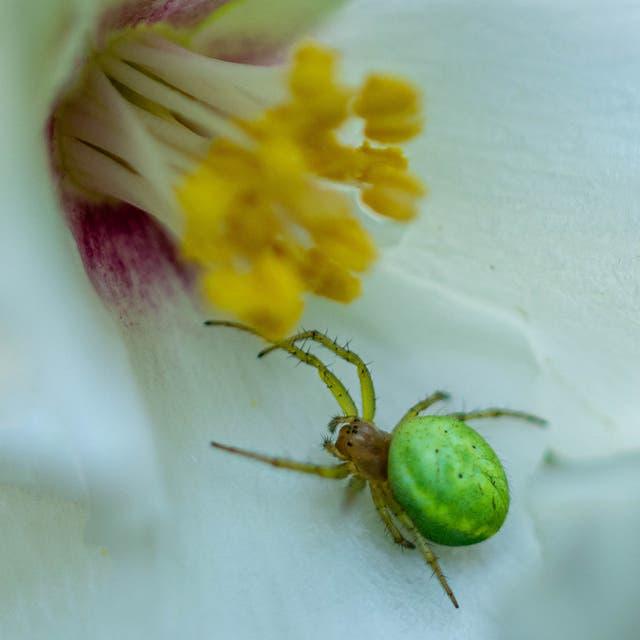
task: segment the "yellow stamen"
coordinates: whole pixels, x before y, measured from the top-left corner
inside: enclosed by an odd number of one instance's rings
[[[290,328],[290,318],[299,316],[302,312],[302,300],[303,284],[295,271],[279,256],[266,254],[259,257],[250,270],[242,271],[226,266],[207,273],[203,280],[203,289],[206,297],[219,307],[226,310],[248,325],[259,328],[269,336],[283,336]]]
[[[289,78],[290,99],[268,110],[255,120],[236,120],[239,136],[233,140],[220,138],[213,143],[206,158],[176,189],[185,217],[182,251],[202,269],[204,295],[216,305],[275,339],[289,331],[302,314],[304,292],[311,292],[345,303],[358,296],[362,287],[358,276],[374,262],[376,251],[372,240],[354,213],[351,199],[333,186],[338,183],[359,189],[363,203],[387,218],[404,221],[416,216],[418,198],[425,192],[421,182],[407,171],[407,161],[400,149],[382,144],[404,142],[421,131],[420,106],[417,93],[406,81],[390,76],[371,76],[358,91],[343,87],[335,79],[336,54],[311,43],[297,50]],[[367,140],[358,148],[342,143],[339,129],[351,118],[362,117]]]
[[[370,139],[385,143],[395,143],[404,142],[412,138],[420,132],[422,128],[421,106],[419,96],[414,88],[405,81],[394,76],[374,75],[367,80],[358,97],[354,106],[354,112],[366,121],[365,134]]]
[[[372,185],[362,192],[362,201],[379,213],[399,221],[409,221],[417,215],[417,198],[424,195],[425,189],[421,182],[415,177],[408,173],[390,166],[377,166],[368,174]]]

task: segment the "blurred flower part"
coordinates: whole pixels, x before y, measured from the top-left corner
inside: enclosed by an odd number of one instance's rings
[[[329,180],[361,189],[363,201],[378,213],[396,220],[411,220],[417,213],[417,199],[424,193],[420,181],[408,173],[406,159],[399,148],[380,145],[389,142],[405,142],[422,129],[417,92],[406,83],[395,78],[373,75],[355,93],[339,85],[335,77],[335,55],[318,45],[305,45],[297,51],[289,78],[290,98],[252,121],[236,120],[247,139],[236,141],[224,137],[215,141],[201,165],[179,187],[178,196],[186,216],[186,230],[182,245],[184,254],[205,269],[205,291],[213,303],[273,337],[280,337],[294,326],[302,312],[302,293],[306,290],[342,302],[350,302],[361,293],[357,274],[368,268],[375,257],[375,248],[367,232],[352,211],[353,206],[348,196],[328,187]],[[338,131],[354,115],[363,119],[368,140],[356,149],[340,142]]]
[[[338,83],[336,54],[321,46],[307,43],[296,50],[291,68],[217,59],[201,53],[203,34],[208,27],[214,34],[229,16],[241,15],[249,24],[256,19],[247,3],[231,3],[187,26],[163,22],[162,12],[156,13],[158,24],[148,25],[149,20],[116,31],[100,30],[84,64],[58,104],[53,117],[54,162],[61,175],[62,198],[71,212],[90,208],[92,219],[112,215],[114,201],[125,203],[150,214],[178,247],[178,260],[194,267],[207,300],[272,337],[280,337],[299,321],[305,291],[347,303],[360,294],[360,277],[377,255],[371,238],[359,220],[352,195],[344,187],[361,193],[361,203],[382,216],[405,222],[417,214],[417,202],[425,188],[408,170],[408,162],[398,144],[411,140],[423,128],[419,93],[405,81],[390,75],[371,75],[354,90]],[[363,131],[364,142],[355,147],[343,142],[347,131]],[[86,228],[74,220],[78,240],[86,238]],[[129,206],[127,218],[136,218]]]

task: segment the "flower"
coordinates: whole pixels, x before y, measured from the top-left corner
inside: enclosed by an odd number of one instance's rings
[[[60,176],[59,187],[89,270],[97,268],[89,254],[102,244],[104,218],[138,219],[134,206],[152,216],[155,236],[163,242],[172,273],[194,267],[205,299],[272,337],[280,338],[296,324],[302,311],[305,291],[348,303],[361,293],[360,274],[371,266],[376,254],[373,241],[354,211],[353,198],[346,189],[361,193],[362,204],[383,217],[404,221],[414,219],[423,184],[408,171],[408,162],[400,146],[422,131],[420,96],[409,83],[391,74],[372,74],[357,88],[346,87],[338,79],[336,54],[324,46],[308,42],[297,47],[289,70],[263,64],[278,53],[275,42],[258,56],[253,40],[244,50],[229,51],[217,44],[240,19],[249,22],[260,19],[246,2],[216,7],[198,21],[176,22],[175,15],[153,14],[153,24],[117,13],[96,34],[82,66],[60,96],[52,117],[51,144],[54,167]],[[282,19],[290,22],[301,14],[309,21],[319,11],[281,1],[273,6],[290,6]],[[360,126],[364,141],[355,146],[345,141],[346,129]],[[121,280],[136,277],[122,268]]]
[[[638,141],[627,115],[637,104],[631,78],[638,48],[633,10],[624,5],[574,8],[564,3],[530,8],[371,3],[354,4],[324,36],[338,50],[366,52],[367,66],[385,62],[412,72],[429,91],[430,134],[412,154],[439,160],[429,164],[430,212],[391,252],[366,285],[366,295],[337,318],[333,307],[320,300],[310,303],[305,322],[355,340],[351,345],[374,363],[382,425],[390,424],[415,397],[435,387],[448,388],[461,405],[503,404],[537,411],[552,420],[547,435],[509,423],[480,426],[505,460],[513,491],[513,509],[501,534],[479,547],[439,552],[463,608],[455,613],[415,555],[395,550],[364,500],[348,517],[340,513],[340,491],[333,485],[215,456],[205,445],[212,438],[264,451],[311,459],[333,405],[313,374],[283,359],[255,362],[256,344],[246,335],[214,334],[179,291],[153,314],[128,309],[125,319],[106,315],[85,283],[57,211],[35,125],[46,115],[46,93],[33,95],[32,86],[46,87],[63,73],[44,47],[63,40],[50,35],[60,7],[20,5],[21,21],[9,13],[2,43],[14,54],[0,57],[9,77],[3,114],[11,124],[3,152],[3,303],[3,418],[4,486],[3,560],[7,577],[1,620],[7,637],[85,637],[88,627],[105,637],[236,635],[337,636],[348,626],[368,636],[495,638],[504,593],[519,588],[528,569],[545,564],[550,543],[537,537],[526,509],[526,484],[546,444],[575,459],[637,447],[637,224],[635,194]],[[79,21],[90,20],[88,4],[79,3],[72,14]],[[75,58],[73,47],[62,52],[67,73]],[[586,540],[590,532],[573,527],[574,537]],[[65,480],[53,492],[52,477]]]

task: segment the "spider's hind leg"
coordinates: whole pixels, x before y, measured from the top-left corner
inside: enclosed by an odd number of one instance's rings
[[[352,475],[350,478],[346,487],[342,504],[343,511],[348,511],[353,505],[357,497],[368,483],[361,475]]]
[[[457,600],[443,573],[437,558],[427,541],[418,530],[409,516],[394,499],[388,487],[383,486],[382,490],[384,502],[406,529],[411,533],[415,540],[416,545],[431,568],[445,592],[451,601],[455,608],[460,608]]]
[[[370,489],[372,498],[376,509],[380,517],[383,521],[387,529],[393,538],[394,542],[405,548],[413,549],[415,546],[412,542],[406,539],[393,520],[389,512],[389,508],[382,492],[374,483],[370,483]]]
[[[449,394],[443,391],[436,391],[411,407],[402,417],[394,429],[407,420],[415,417],[432,405],[440,401],[449,399]]]
[[[492,407],[487,409],[465,412],[458,412],[447,414],[450,417],[454,417],[464,421],[466,420],[502,417],[510,417],[522,420],[538,426],[546,426],[547,421],[535,415],[524,412]]]

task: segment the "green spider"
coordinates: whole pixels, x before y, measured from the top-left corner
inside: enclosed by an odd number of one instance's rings
[[[317,465],[263,455],[214,442],[213,447],[282,468],[332,479],[351,478],[347,490],[349,499],[368,484],[376,510],[396,543],[407,548],[418,548],[455,607],[459,606],[428,541],[447,546],[460,546],[478,543],[494,535],[503,525],[509,506],[509,488],[502,464],[486,440],[463,420],[506,416],[520,419],[542,426],[546,421],[527,413],[496,408],[437,416],[419,414],[435,403],[448,398],[448,393],[437,391],[411,407],[390,433],[380,429],[373,423],[375,412],[375,391],[370,373],[364,362],[357,354],[315,330],[305,331],[279,342],[269,340],[250,327],[232,322],[210,320],[205,325],[230,327],[257,335],[272,344],[257,355],[262,357],[278,349],[286,351],[299,360],[315,368],[344,413],[331,420],[328,428],[331,435],[323,442],[325,450],[340,460],[339,465]],[[362,411],[361,415],[343,383],[314,355],[296,346],[297,341],[315,341],[356,367],[360,383]],[[332,440],[339,426],[338,436]]]

